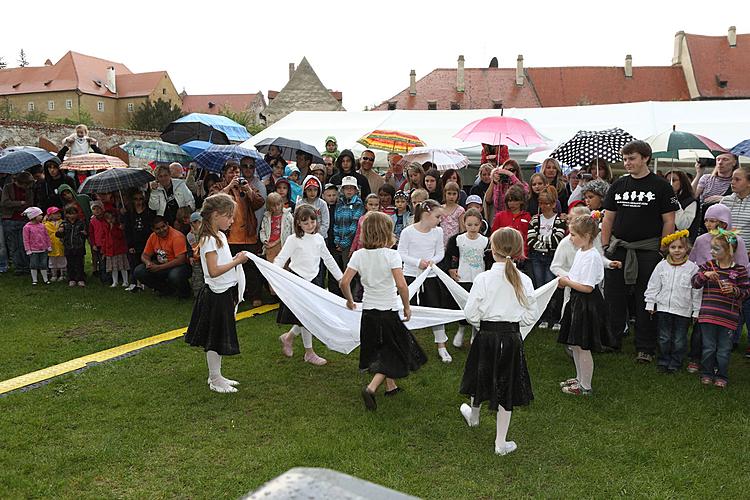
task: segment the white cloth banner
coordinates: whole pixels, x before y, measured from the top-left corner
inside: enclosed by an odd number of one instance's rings
[[[347,309],[345,300],[257,256],[247,253],[284,303],[310,332],[330,349],[341,353],[350,354],[359,344],[359,334],[362,306],[360,302],[354,311]],[[418,306],[411,306],[412,317],[405,325],[411,330],[416,330],[466,319],[462,310],[451,310]],[[413,284],[417,284],[413,291],[417,290],[426,277],[426,271]]]

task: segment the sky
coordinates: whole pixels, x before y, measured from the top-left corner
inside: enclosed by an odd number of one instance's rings
[[[736,25],[738,33],[750,33],[750,2],[735,0],[711,3],[693,0],[631,0],[626,2],[537,0],[516,2],[462,0],[458,2],[386,1],[368,2],[331,0],[325,2],[278,0],[271,2],[212,1],[207,3],[130,0],[126,2],[82,2],[61,4],[57,1],[9,2],[3,5],[3,18],[28,21],[4,24],[0,33],[0,55],[11,68],[17,65],[19,49],[23,49],[31,66],[40,66],[49,58],[53,63],[70,50],[123,63],[133,72],[167,70],[178,91],[184,89],[190,94],[253,93],[281,90],[288,80],[288,65],[306,57],[326,87],[343,92],[344,106],[354,112],[380,103],[409,86],[409,70],[414,69],[419,80],[434,68],[455,68],[459,53],[465,56],[465,67],[486,67],[494,55],[502,67],[515,67],[517,55],[523,53],[525,66],[623,66],[626,53],[632,55],[634,66],[671,65],[675,32],[726,36],[729,25]],[[712,4],[723,8],[710,11]]]

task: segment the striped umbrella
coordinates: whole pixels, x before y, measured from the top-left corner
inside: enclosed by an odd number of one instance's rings
[[[369,148],[398,153],[405,153],[416,147],[422,147],[426,144],[416,136],[397,131],[379,130],[374,131],[360,138],[357,142]]]
[[[646,140],[651,146],[654,158],[668,158],[682,160],[693,160],[699,158],[713,158],[717,155],[728,152],[725,148],[710,139],[700,135],[681,131],[676,131],[673,126],[673,129],[650,137]]]
[[[610,163],[622,162],[621,150],[624,145],[634,140],[633,136],[618,127],[599,131],[579,131],[569,140],[558,146],[550,155],[561,163],[572,167],[589,165],[591,161],[597,158],[602,158]]]
[[[397,164],[405,167],[413,162],[424,163],[428,161],[434,164],[435,168],[440,171],[451,169],[460,169],[470,164],[470,160],[467,157],[453,149],[443,149],[424,147],[418,147],[412,149],[407,153],[403,157]]]
[[[255,160],[256,173],[258,177],[262,179],[271,173],[272,169],[261,154],[256,151],[236,145],[213,145],[203,152],[197,155],[194,159],[198,165],[207,170],[214,173],[221,173],[226,161],[231,159],[239,161],[244,157],[249,157]]]
[[[150,161],[155,161],[159,163],[170,163],[174,162],[185,163],[189,162],[193,159],[178,145],[156,140],[134,140],[122,146],[122,149],[132,156]]]
[[[112,168],[128,168],[127,164],[118,158],[102,154],[92,153],[87,154],[71,156],[64,160],[60,167],[62,169],[67,169],[77,171],[87,171],[104,170]]]
[[[128,189],[142,186],[156,179],[151,173],[146,170],[137,168],[112,168],[86,178],[79,188],[79,192],[87,194],[94,193],[108,193],[117,191],[121,192]]]

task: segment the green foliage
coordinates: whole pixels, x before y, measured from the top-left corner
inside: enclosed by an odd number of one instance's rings
[[[246,126],[246,127],[249,133],[254,136],[255,135],[259,133],[266,128],[266,126],[262,124],[252,124],[254,125]]]
[[[96,124],[93,119],[91,114],[85,109],[80,109],[77,118],[73,117],[57,118],[52,121],[63,124],[68,125],[74,125],[83,124],[89,127],[95,126]]]
[[[48,115],[44,112],[37,110],[33,110],[35,111],[30,111],[25,114],[22,119],[28,121],[40,122],[44,122],[48,121]]]
[[[0,119],[7,120],[17,120],[21,119],[20,113],[12,108],[10,101],[7,99],[3,99],[0,103]]]
[[[244,126],[252,136],[263,130],[265,126],[257,122],[255,114],[248,110],[236,112],[225,106],[220,109],[219,114],[228,118]]]
[[[184,115],[180,107],[176,105],[171,105],[170,103],[159,98],[156,102],[149,100],[140,105],[138,109],[133,114],[130,121],[130,128],[134,130],[149,131],[162,131],[170,123],[178,119]]]
[[[17,61],[20,68],[21,67],[25,67],[29,65],[24,49],[20,49],[19,57]]]

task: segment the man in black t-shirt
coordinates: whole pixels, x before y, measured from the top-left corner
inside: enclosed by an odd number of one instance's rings
[[[625,168],[629,175],[623,176],[613,183],[603,203],[605,211],[602,227],[602,244],[608,257],[624,263],[621,269],[606,269],[605,274],[605,294],[609,310],[611,329],[621,342],[626,320],[628,286],[634,286],[636,323],[635,346],[638,353],[636,360],[643,363],[650,363],[656,350],[657,337],[656,330],[656,321],[645,309],[644,294],[650,277],[655,267],[662,258],[659,252],[661,238],[675,231],[675,213],[679,208],[679,204],[669,183],[649,170],[648,165],[652,155],[651,147],[645,141],[633,141],[625,145],[622,151]]]

